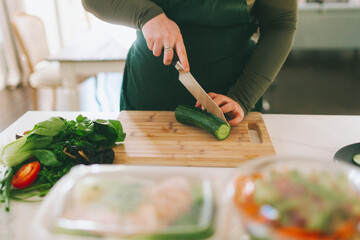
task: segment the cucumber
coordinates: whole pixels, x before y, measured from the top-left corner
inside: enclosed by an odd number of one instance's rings
[[[357,154],[353,156],[353,160],[356,164],[360,166],[360,154]]]
[[[216,137],[220,140],[223,140],[227,138],[229,134],[231,129],[230,124],[226,122],[214,115],[208,112],[192,106],[184,105],[179,105],[175,111],[175,117],[177,121],[183,124],[199,127],[207,131]]]

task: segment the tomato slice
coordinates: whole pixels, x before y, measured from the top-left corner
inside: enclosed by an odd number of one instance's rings
[[[37,161],[35,161],[30,163],[26,164],[19,169],[13,177],[11,181],[12,185],[16,188],[21,189],[25,188],[29,186],[36,180],[38,173],[40,169],[40,163]]]

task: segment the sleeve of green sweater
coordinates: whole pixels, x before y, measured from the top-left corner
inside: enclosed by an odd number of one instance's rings
[[[238,81],[232,86],[227,95],[238,102],[242,107],[246,115],[255,105],[255,104],[265,92],[280,70],[290,51],[296,29],[297,17],[297,0],[256,0],[255,5],[253,9],[255,16],[259,23],[260,37],[256,46]],[[99,18],[110,23],[119,24],[139,29],[149,20],[164,12],[160,7],[150,0],[82,0],[84,8]]]
[[[163,9],[153,2],[149,0],[82,0],[82,3],[85,9],[93,14],[100,19],[109,23],[118,24],[134,28],[140,30],[145,23],[159,14],[163,13]]]
[[[253,11],[259,23],[259,27],[260,35],[259,40],[254,50],[239,79],[231,88],[228,93],[228,96],[237,101],[242,107],[246,115],[255,105],[255,104],[265,92],[280,70],[290,51],[293,41],[297,20],[297,0],[256,0]]]

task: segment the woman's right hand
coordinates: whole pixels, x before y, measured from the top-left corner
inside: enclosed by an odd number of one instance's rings
[[[187,56],[186,51],[183,40],[180,30],[176,23],[171,20],[163,13],[159,15],[146,22],[142,28],[142,31],[147,43],[148,47],[153,53],[156,56],[160,56],[164,48],[164,57],[163,61],[165,65],[170,65],[172,61],[174,54],[175,50],[177,54],[185,72],[189,72],[189,65]]]

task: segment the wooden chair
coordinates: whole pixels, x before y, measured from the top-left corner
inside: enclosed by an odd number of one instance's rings
[[[45,29],[42,20],[37,17],[23,13],[17,13],[12,17],[11,21],[14,32],[22,51],[26,58],[30,72],[29,83],[33,90],[33,100],[34,110],[38,110],[38,89],[43,87],[52,88],[52,109],[54,110],[56,106],[56,87],[60,87],[62,85],[62,81],[60,73],[59,63],[55,62],[46,62],[46,58],[49,56],[49,52]],[[87,79],[89,77],[84,77],[78,81]]]

